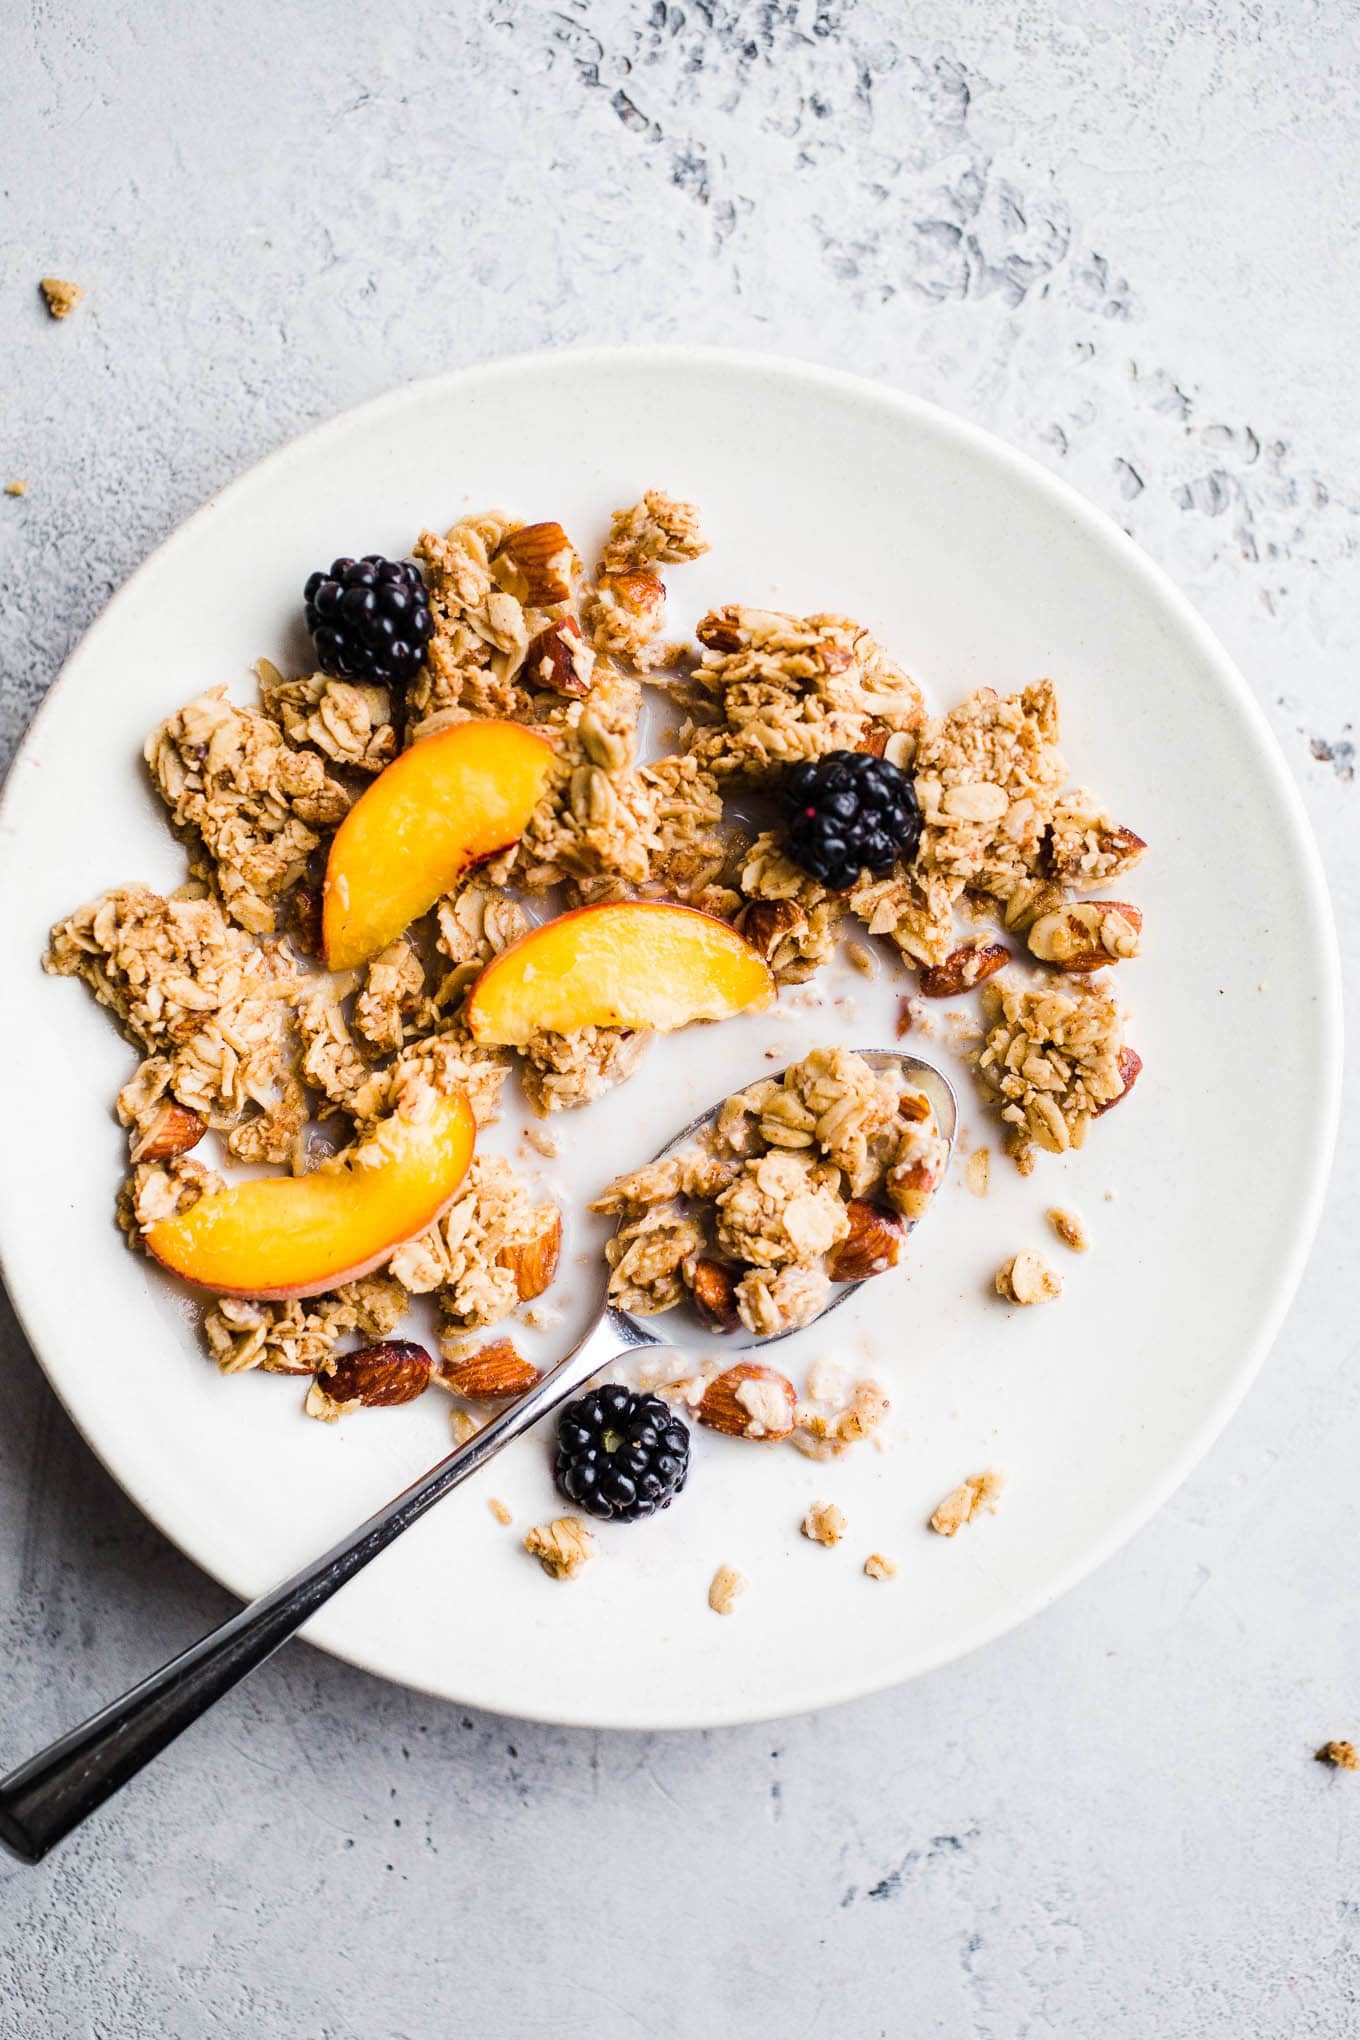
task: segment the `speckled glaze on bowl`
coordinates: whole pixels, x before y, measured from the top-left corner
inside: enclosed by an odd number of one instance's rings
[[[1146,913],[1145,955],[1119,972],[1145,1068],[1136,1096],[1073,1158],[1044,1157],[1028,1182],[999,1164],[985,1203],[966,1195],[961,1167],[916,1235],[908,1267],[784,1350],[795,1377],[826,1349],[885,1382],[895,1404],[889,1446],[826,1465],[704,1434],[684,1500],[651,1524],[601,1528],[598,1558],[571,1584],[552,1584],[519,1548],[524,1530],[556,1511],[545,1439],[528,1439],[423,1522],[312,1623],[310,1640],[377,1673],[461,1701],[545,1720],[643,1728],[727,1723],[823,1706],[899,1681],[970,1650],[1040,1609],[1129,1538],[1183,1478],[1226,1422],[1268,1349],[1300,1275],[1324,1190],[1336,1114],[1340,1030],[1336,962],[1323,881],[1296,793],[1244,682],[1175,589],[1114,526],[1026,458],[927,404],[821,369],[749,355],[665,349],[540,356],[503,362],[395,391],[284,447],[210,502],[144,565],[86,636],[44,705],[13,768],[0,815],[0,1043],[11,1101],[0,1216],[5,1282],[56,1391],[103,1461],[168,1536],[236,1592],[252,1595],[310,1555],[446,1448],[442,1398],[325,1427],[304,1421],[296,1382],[217,1376],[200,1351],[190,1299],[124,1247],[111,1219],[124,1145],[110,1108],[133,1054],[79,986],[43,977],[37,961],[51,920],[110,883],[177,884],[184,863],[138,768],[145,730],[199,689],[225,680],[247,699],[255,657],[300,658],[299,591],[309,569],[343,551],[403,552],[419,529],[491,503],[562,521],[589,552],[613,507],[658,484],[701,504],[713,553],[670,577],[676,629],[721,600],[847,612],[868,622],[942,706],[983,682],[1008,690],[1046,672],[1059,681],[1070,767],[1153,845],[1131,891]],[[823,1040],[890,1043],[905,978],[886,962],[874,983],[838,966],[817,983],[818,999],[655,1043],[635,1081],[582,1114],[557,1119],[561,1158],[538,1166],[571,1213],[555,1339],[567,1339],[589,1310],[600,1231],[580,1216],[586,1196],[712,1099]],[[1000,1260],[1049,1239],[1043,1213],[1055,1201],[1086,1216],[1093,1252],[1059,1259],[1067,1291],[1054,1307],[1013,1313],[990,1290]],[[1011,1476],[1000,1514],[945,1542],[924,1529],[931,1508],[961,1477],[994,1464]],[[995,1137],[965,1076],[940,1043],[925,1043],[960,1089],[963,1152]],[[831,1552],[796,1534],[804,1508],[819,1497],[840,1503],[850,1531]],[[751,1588],[728,1620],[707,1608],[708,1581],[723,1562],[747,1573]],[[487,1144],[525,1159],[513,1110]],[[861,1573],[873,1550],[900,1563],[889,1585]],[[509,1530],[486,1507],[492,1492],[515,1512]]]

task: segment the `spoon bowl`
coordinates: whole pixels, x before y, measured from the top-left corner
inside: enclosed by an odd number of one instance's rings
[[[957,1131],[958,1112],[956,1095],[947,1079],[934,1065],[905,1052],[861,1049],[854,1052],[876,1072],[894,1070],[929,1097],[946,1150],[944,1172],[948,1171]],[[734,1353],[778,1343],[820,1322],[850,1299],[861,1285],[861,1281],[837,1283],[818,1316],[805,1323],[760,1336],[747,1330],[722,1332],[681,1306],[682,1318],[695,1325],[704,1337],[722,1337],[725,1349]],[[594,1319],[584,1338],[589,1341],[602,1318],[610,1321],[629,1345],[673,1343],[648,1329],[648,1321],[607,1302],[601,1316]],[[680,1151],[712,1127],[726,1101],[725,1097],[695,1117],[650,1159],[657,1163]],[[903,1222],[906,1233],[912,1233],[921,1220],[913,1219]],[[787,1073],[787,1068],[773,1074],[776,1081]]]

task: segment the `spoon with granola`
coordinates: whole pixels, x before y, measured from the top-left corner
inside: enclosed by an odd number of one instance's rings
[[[737,1351],[762,1348],[814,1323],[847,1300],[859,1283],[894,1266],[947,1169],[958,1120],[953,1091],[935,1067],[907,1054],[827,1048],[724,1099],[681,1130],[651,1163],[612,1182],[592,1207],[620,1221],[607,1249],[609,1284],[589,1329],[566,1357],[489,1423],[317,1560],[246,1607],[120,1698],[0,1781],[0,1841],[22,1860],[35,1863],[223,1695],[289,1639],[334,1593],[437,1502],[550,1412],[561,1408],[556,1465],[558,1484],[571,1501],[595,1516],[631,1521],[667,1506],[684,1484],[690,1450],[688,1429],[667,1402],[614,1383],[568,1400],[630,1349],[665,1345],[649,1320],[684,1304]],[[703,1421],[747,1436],[780,1435],[779,1376],[754,1361],[725,1370],[723,1396]]]

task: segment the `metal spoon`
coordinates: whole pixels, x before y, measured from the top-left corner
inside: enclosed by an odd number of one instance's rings
[[[604,1299],[578,1345],[536,1385],[320,1558],[237,1613],[117,1700],[0,1780],[0,1843],[25,1862],[36,1863],[213,1704],[286,1642],[321,1605],[438,1501],[630,1348],[668,1344],[646,1321],[636,1319]],[[860,1051],[874,1069],[897,1068],[930,1097],[948,1152],[952,1152],[958,1112],[951,1086],[934,1067],[906,1054]],[[677,1133],[656,1158],[672,1153],[713,1122],[723,1100]],[[732,1340],[733,1351],[776,1342],[789,1333]],[[838,1308],[858,1285],[846,1284],[836,1289],[820,1316]]]

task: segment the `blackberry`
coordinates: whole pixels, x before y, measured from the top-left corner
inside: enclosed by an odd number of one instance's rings
[[[608,1385],[589,1392],[567,1405],[559,1418],[555,1478],[560,1491],[571,1502],[599,1519],[632,1522],[667,1507],[685,1484],[689,1466],[690,1435],[687,1426],[655,1395],[634,1392],[620,1385]]]
[[[785,780],[783,797],[787,821],[789,855],[805,871],[835,892],[852,888],[864,868],[878,874],[914,854],[921,834],[921,815],[910,779],[890,761],[860,751],[833,751],[817,761],[795,765]]]
[[[327,573],[313,572],[304,587],[305,618],[321,671],[333,676],[402,686],[418,672],[432,628],[427,592],[416,566],[371,555],[359,560],[343,557],[335,560]]]

